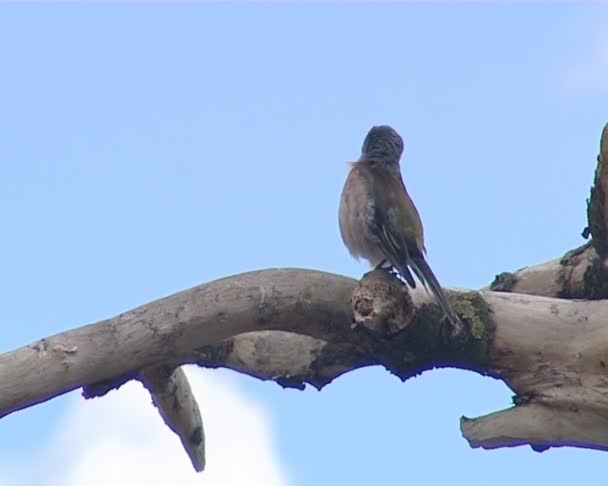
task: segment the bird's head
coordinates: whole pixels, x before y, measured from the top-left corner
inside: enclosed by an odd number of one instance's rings
[[[363,143],[361,159],[372,163],[387,164],[394,164],[399,165],[399,161],[404,149],[404,143],[401,137],[392,127],[385,125],[373,126],[368,133]]]

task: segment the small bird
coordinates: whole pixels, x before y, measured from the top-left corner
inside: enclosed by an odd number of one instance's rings
[[[372,127],[365,138],[360,159],[352,164],[342,192],[339,211],[339,225],[343,242],[353,257],[367,259],[372,266],[380,269],[387,261],[413,289],[416,285],[410,268],[428,292],[428,286],[455,330],[461,328],[460,320],[452,308],[442,288],[425,259],[425,249],[422,223],[418,212],[404,185],[400,170],[400,159],[404,150],[404,144],[400,135],[393,128],[384,125]]]

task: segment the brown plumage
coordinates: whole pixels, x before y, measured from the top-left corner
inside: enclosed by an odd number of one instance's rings
[[[403,149],[403,143],[400,136],[389,126],[372,127],[365,140],[361,158],[358,162],[353,163],[342,193],[339,214],[339,220],[342,239],[352,255],[357,258],[363,257],[375,267],[386,259],[411,287],[415,288],[416,284],[411,272],[413,272],[427,290],[430,290],[452,324],[457,329],[460,325],[460,320],[452,308],[446,295],[425,258],[424,233],[420,216],[406,189],[401,176],[399,162]]]

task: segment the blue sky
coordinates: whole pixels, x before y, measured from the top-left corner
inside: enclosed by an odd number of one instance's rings
[[[337,204],[349,161],[357,158],[364,134],[373,124],[390,123],[404,136],[406,149],[401,171],[424,221],[430,263],[444,285],[476,289],[489,283],[495,274],[555,258],[579,244],[602,126],[608,121],[608,6],[600,4],[276,4],[4,4],[0,4],[0,165],[1,270],[0,291],[4,323],[0,351],[7,351],[50,334],[99,320],[160,297],[226,275],[270,267],[305,267],[359,277],[367,267],[351,259],[342,245],[337,227]],[[240,417],[251,417],[247,452],[227,456],[210,440],[209,476],[195,476],[185,458],[164,462],[166,450],[150,452],[156,440],[167,440],[167,450],[183,453],[155,417],[149,417],[152,439],[128,428],[150,401],[134,387],[88,403],[75,393],[0,419],[0,484],[30,485],[52,471],[59,484],[127,483],[156,468],[146,484],[161,484],[162,471],[183,474],[182,484],[192,484],[367,485],[603,484],[606,456],[599,452],[565,449],[538,454],[525,447],[490,452],[470,449],[459,433],[458,417],[484,414],[510,405],[511,392],[499,382],[458,370],[434,370],[403,384],[380,369],[366,369],[344,376],[321,392],[287,390],[225,371],[192,371],[203,409],[214,409],[216,445],[224,440],[219,423],[236,439],[240,432],[229,425]],[[125,460],[111,466],[117,477],[86,468],[112,454]],[[101,419],[122,424],[110,440]]]

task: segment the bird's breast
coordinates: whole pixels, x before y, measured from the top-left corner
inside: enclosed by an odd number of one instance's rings
[[[339,223],[341,236],[345,245],[354,257],[367,259],[372,265],[376,265],[382,261],[384,256],[380,249],[379,240],[369,229],[373,221],[375,208],[373,198],[372,188],[368,174],[365,168],[356,162],[352,168],[345,183],[342,193],[339,211]]]

